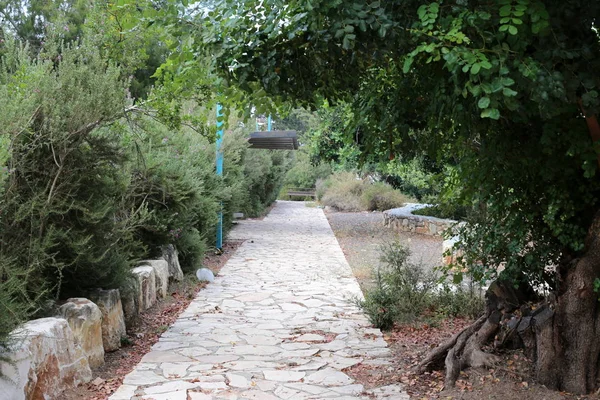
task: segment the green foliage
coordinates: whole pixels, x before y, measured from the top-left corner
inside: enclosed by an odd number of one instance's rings
[[[399,158],[384,164],[382,171],[387,176],[389,181],[396,187],[404,193],[426,203],[435,201],[440,193],[440,186],[437,181],[437,174],[425,168],[423,158],[416,158],[406,161]]]
[[[331,167],[329,164],[322,162],[316,165],[312,164],[309,159],[309,155],[302,149],[296,153],[293,161],[293,165],[286,174],[284,181],[284,185],[288,187],[303,188],[311,188],[315,187],[317,180],[327,178],[331,173]]]
[[[362,202],[366,209],[372,211],[377,210],[382,211],[403,206],[409,199],[405,194],[393,189],[390,185],[383,182],[374,182],[365,188],[361,196]]]
[[[417,215],[430,216],[443,219],[449,219],[458,221],[465,220],[468,214],[468,209],[464,207],[453,204],[439,204],[437,205],[424,207],[412,211],[412,214]]]
[[[411,263],[407,260],[410,254],[409,249],[398,242],[383,244],[381,261],[385,264],[377,272],[377,287],[365,294],[365,300],[359,301],[359,305],[366,313],[373,325],[381,329],[391,329],[395,323],[404,324],[410,324],[424,321],[431,322],[441,318],[454,317],[465,317],[472,318],[479,315],[483,310],[483,300],[481,294],[443,284],[439,285],[438,280],[432,272],[426,272],[421,265]]]
[[[351,2],[327,1],[320,2],[290,1],[282,9],[277,1],[264,2],[260,14],[254,12],[254,1],[222,0],[211,15],[196,49],[214,54],[214,71],[229,85],[243,91],[257,103],[266,98],[320,106],[325,98],[332,104],[339,100],[351,105],[355,129],[344,130],[346,137],[359,137],[360,150],[380,159],[400,153],[408,159],[424,153],[438,164],[456,166],[450,178],[455,189],[449,195],[456,203],[476,207],[478,214],[461,233],[467,251],[465,259],[472,267],[482,258],[492,274],[499,265],[507,265],[504,274],[522,271],[533,280],[555,284],[544,272],[544,266],[580,256],[584,251],[584,238],[595,213],[600,209],[600,182],[597,178],[598,153],[582,114],[590,118],[600,113],[600,76],[600,43],[595,25],[600,17],[600,3],[583,1],[545,2],[538,0],[459,1],[451,5],[422,1]]]
[[[118,132],[110,124],[123,117],[126,106],[125,88],[118,69],[101,58],[97,50],[85,42],[77,46],[63,48],[58,59],[56,53],[47,52],[43,57],[30,59],[26,50],[13,41],[6,43],[5,54],[0,61],[0,106],[5,110],[0,117],[0,135],[10,141],[0,206],[0,273],[2,285],[12,302],[11,309],[22,317],[39,311],[47,299],[54,299],[60,294],[69,296],[91,287],[118,287],[127,279],[131,260],[140,254],[140,246],[133,238],[133,231],[145,218],[145,210],[130,208],[126,201],[127,177],[119,167],[127,157],[118,145]],[[7,328],[16,326],[22,318],[9,319]],[[21,277],[18,285],[12,280]]]
[[[387,184],[382,182],[376,182],[372,183],[367,179],[359,179],[355,173],[351,172],[339,172],[333,174],[325,181],[318,182],[317,187],[317,197],[324,205],[333,207],[341,211],[361,211],[366,210],[373,211],[401,207],[410,199]]]
[[[173,244],[178,248],[183,268],[187,271],[200,267],[206,249],[214,243],[218,212],[223,204],[225,233],[230,226],[233,212],[257,213],[276,197],[287,169],[289,156],[284,152],[249,151],[244,129],[226,134],[224,177],[217,177],[214,170],[215,145],[209,141],[215,132],[205,127],[201,130],[188,128],[186,113],[200,115],[207,121],[215,112],[190,102],[179,120],[181,129],[175,131],[161,122],[158,113],[150,108],[132,104],[127,92],[129,83],[122,72],[97,45],[98,41],[85,39],[75,45],[60,46],[51,40],[36,56],[18,41],[10,39],[0,44],[0,152],[0,286],[0,345],[6,343],[8,333],[27,318],[48,314],[57,299],[81,295],[93,288],[121,288],[125,293],[131,283],[130,270],[139,260],[159,255],[163,246]]]

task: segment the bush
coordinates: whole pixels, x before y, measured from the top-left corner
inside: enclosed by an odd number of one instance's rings
[[[363,208],[372,211],[378,210],[382,211],[394,208],[401,207],[410,199],[399,191],[393,189],[390,185],[382,182],[376,182],[366,186],[363,190],[361,197],[363,204]]]
[[[402,192],[422,202],[430,202],[439,196],[441,188],[439,182],[439,177],[434,173],[426,169],[423,158],[415,158],[408,161],[400,159],[393,160],[383,167],[383,173],[387,176],[387,180]]]
[[[417,215],[430,216],[443,219],[450,219],[459,221],[467,219],[468,211],[468,207],[458,205],[442,204],[437,205],[429,206],[417,209],[412,211],[412,214]]]
[[[292,166],[287,173],[284,180],[285,187],[296,188],[314,188],[318,180],[327,178],[332,172],[330,165],[322,162],[316,165],[312,164],[307,153],[300,149],[296,154],[295,158],[292,162]]]
[[[58,50],[44,50],[41,56],[33,58],[14,41],[1,42],[0,73],[0,203],[0,347],[7,341],[9,332],[27,319],[48,313],[57,299],[81,295],[93,288],[119,288],[126,292],[131,282],[131,269],[140,259],[157,256],[164,245],[173,243],[180,251],[182,267],[188,271],[200,267],[206,247],[214,244],[217,215],[223,204],[225,234],[230,226],[233,211],[258,212],[275,199],[286,171],[289,157],[285,152],[248,150],[245,132],[227,135],[224,147],[225,169],[223,177],[216,177],[214,169],[215,147],[206,134],[185,128],[175,132],[147,116],[125,114],[130,105],[127,96],[127,84],[119,69],[102,58],[97,48],[85,42]]]
[[[29,58],[26,50],[9,41],[0,62],[0,137],[9,138],[10,145],[2,153],[6,154],[5,166],[7,173],[3,178],[0,202],[0,289],[11,301],[2,305],[9,311],[1,310],[2,331],[15,327],[25,317],[43,311],[47,304],[61,295],[69,296],[91,287],[113,288],[122,285],[129,275],[131,261],[142,254],[141,244],[133,238],[134,229],[148,216],[144,208],[133,209],[126,203],[128,178],[122,167],[128,156],[119,145],[119,128],[110,125],[121,118],[127,105],[126,84],[121,78],[119,69],[102,59],[97,49],[84,42],[73,47],[61,49],[60,56],[50,50],[34,60]]]
[[[365,294],[365,299],[357,303],[363,309],[374,326],[381,329],[390,329],[394,323],[407,324],[423,321],[430,322],[440,318],[453,317],[474,317],[483,312],[483,298],[477,293],[457,288],[452,288],[448,284],[438,285],[438,281],[433,272],[425,272],[422,266],[408,262],[409,250],[398,242],[392,242],[382,246],[382,258],[383,265],[377,272],[377,287]]]
[[[362,211],[367,210],[371,211],[380,210],[384,210],[403,206],[405,202],[409,199],[401,193],[385,183],[379,182],[372,183],[368,180],[357,179],[356,174],[349,172],[340,172],[332,175],[325,181],[319,181],[317,187],[317,197],[324,205],[333,207],[341,211]]]
[[[365,183],[361,180],[356,178],[356,174],[349,172],[341,172],[331,175],[328,179],[327,189],[321,198],[321,201],[324,205],[329,206],[341,211],[361,211],[363,208],[363,204],[361,198]]]

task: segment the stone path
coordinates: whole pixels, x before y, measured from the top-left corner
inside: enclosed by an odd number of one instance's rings
[[[111,396],[109,400],[171,400],[244,399],[270,400],[281,399],[374,399],[403,400],[409,398],[398,385],[367,391],[342,371],[358,363],[387,364],[390,353],[380,331],[369,327],[367,319],[354,304],[353,298],[363,296],[321,209],[308,207],[300,202],[279,202],[264,221],[243,221],[229,236],[238,239],[247,239],[222,269],[215,281],[199,292],[197,297],[124,380],[124,384]]]

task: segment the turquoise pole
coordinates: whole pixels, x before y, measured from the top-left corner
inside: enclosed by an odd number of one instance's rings
[[[224,123],[222,117],[223,117],[221,104],[217,104],[217,108],[216,112],[217,120],[216,124],[217,128],[216,153],[216,172],[217,176],[223,176],[223,154],[222,150],[223,132],[224,134],[223,127]],[[218,251],[222,251],[223,233],[223,204],[221,201],[220,206],[220,210],[218,216],[216,239],[216,247]]]

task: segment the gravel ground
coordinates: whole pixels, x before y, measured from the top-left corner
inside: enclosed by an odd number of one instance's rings
[[[442,239],[438,237],[394,231],[393,229],[384,226],[383,216],[381,212],[344,212],[326,211],[326,216],[363,291],[370,288],[374,285],[373,276],[374,269],[380,264],[380,244],[397,240],[409,246],[412,254],[410,260],[414,263],[421,264],[428,269],[432,269],[441,263],[442,255]]]

